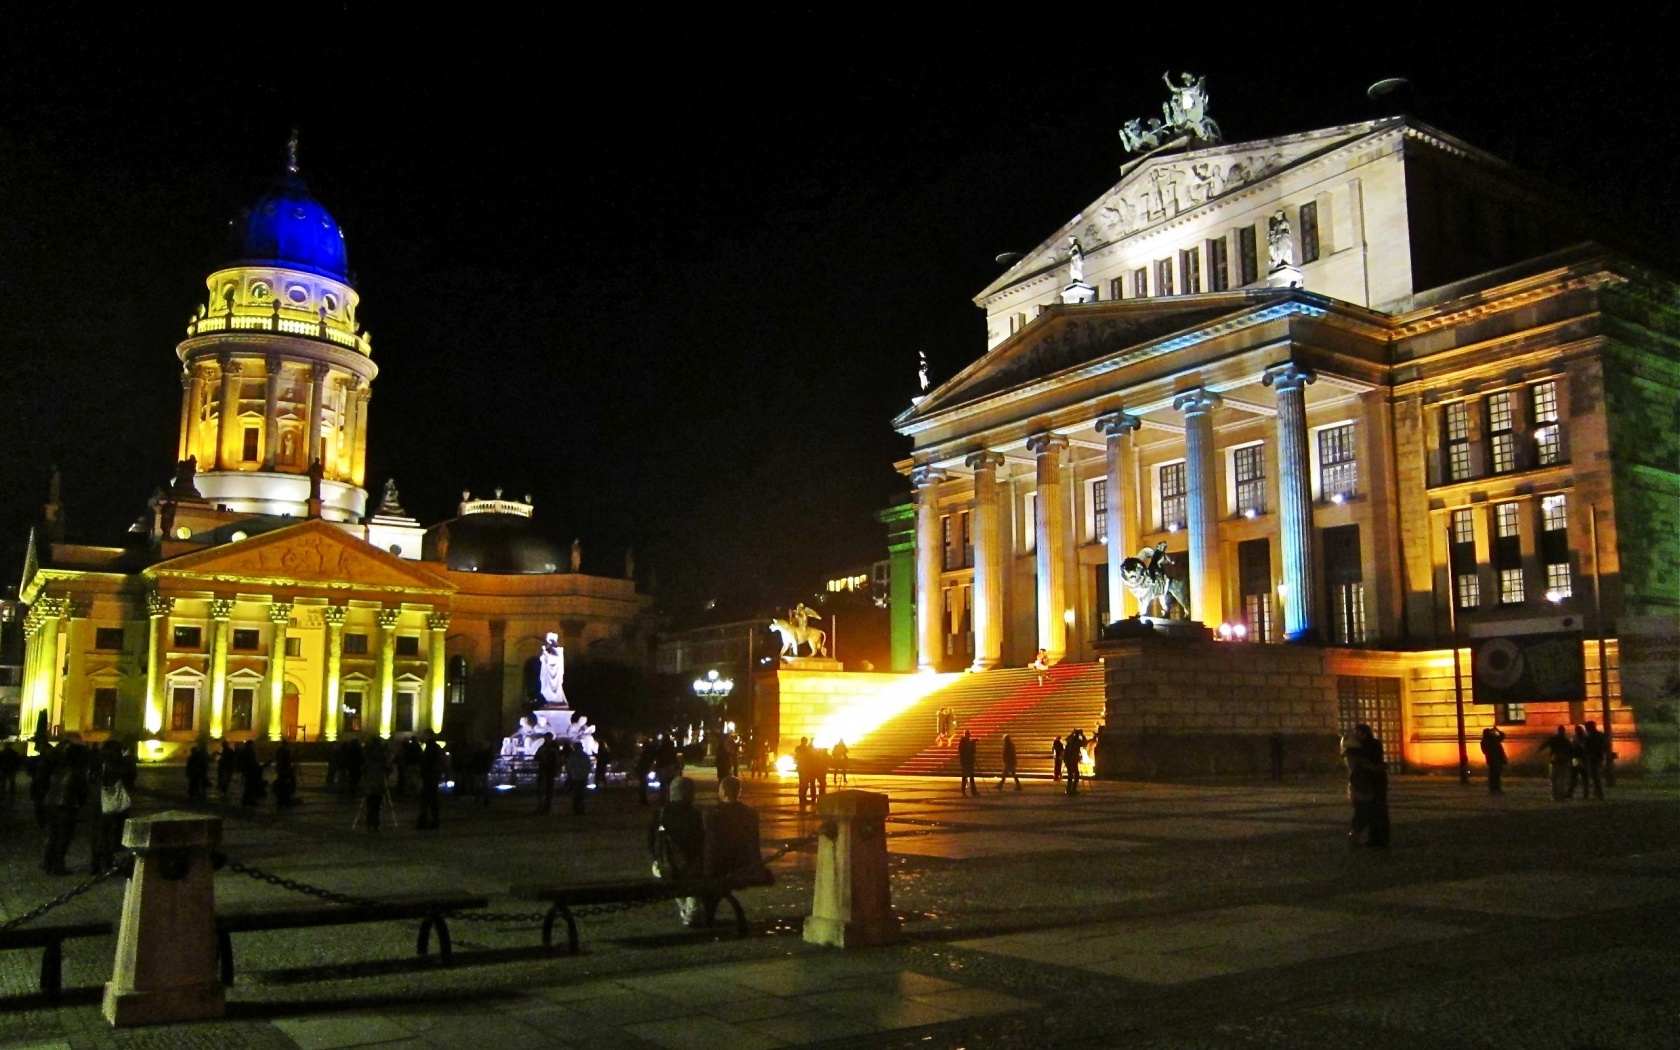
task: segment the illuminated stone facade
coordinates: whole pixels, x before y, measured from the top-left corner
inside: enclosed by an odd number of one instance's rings
[[[1426,765],[1457,761],[1449,648],[1455,610],[1461,632],[1550,620],[1583,632],[1588,702],[1470,707],[1471,740],[1495,720],[1507,725],[1518,757],[1554,724],[1601,717],[1598,600],[1601,596],[1619,751],[1626,760],[1655,747],[1672,763],[1672,728],[1659,720],[1680,611],[1680,455],[1671,436],[1680,395],[1675,284],[1583,241],[1570,210],[1501,162],[1416,122],[1396,118],[1271,140],[1153,155],[1124,169],[1121,182],[982,291],[989,351],[897,418],[914,451],[900,466],[918,493],[918,664],[928,671],[1025,665],[1042,648],[1052,662],[1096,660],[1102,626],[1138,612],[1121,579],[1121,561],[1163,543],[1185,584],[1193,617],[1221,633],[1260,642],[1308,641],[1327,648],[1332,679],[1396,678],[1399,740],[1407,760]],[[1618,654],[1640,646],[1651,662],[1625,668],[1645,689],[1623,706],[1615,683]]]
[[[293,168],[234,225],[233,262],[208,277],[209,296],[179,347],[183,390],[177,458],[185,463],[168,491],[160,489],[124,545],[103,547],[32,539],[20,597],[27,605],[20,733],[33,735],[43,716],[49,733],[155,739],[151,754],[168,754],[199,738],[324,740],[433,730],[489,740],[507,733],[531,698],[527,675],[545,634],[553,631],[574,657],[640,661],[647,600],[631,580],[583,575],[533,528],[530,500],[463,500],[457,517],[426,530],[402,509],[393,484],[370,515],[364,487],[371,385],[377,374],[337,224],[309,194]]]

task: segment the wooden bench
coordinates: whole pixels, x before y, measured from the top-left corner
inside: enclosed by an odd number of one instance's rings
[[[380,899],[378,906],[329,905],[241,910],[219,913],[216,919],[222,984],[230,986],[234,983],[234,957],[231,934],[239,933],[420,919],[416,953],[423,956],[429,953],[431,932],[436,929],[441,963],[452,966],[452,948],[446,917],[449,912],[479,909],[488,907],[488,898],[480,895],[421,895]]]
[[[735,895],[738,890],[774,885],[775,878],[769,867],[726,877],[666,880],[654,878],[563,884],[529,884],[512,886],[510,893],[516,899],[549,903],[551,907],[544,920],[541,943],[551,949],[555,917],[563,918],[566,923],[569,953],[576,954],[579,950],[578,928],[571,908],[605,904],[639,904],[690,897],[700,898],[705,905],[705,925],[713,925],[717,903],[727,902],[733,910],[738,934],[744,938],[748,933],[744,909]]]
[[[0,932],[0,951],[44,948],[39,981],[41,994],[50,1002],[59,1002],[62,989],[62,943],[70,939],[109,936],[115,927],[112,921],[95,921],[48,923],[24,926]]]

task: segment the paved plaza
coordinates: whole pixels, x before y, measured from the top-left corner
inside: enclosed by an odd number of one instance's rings
[[[896,948],[843,951],[805,946],[798,929],[811,904],[813,852],[797,851],[776,862],[777,886],[743,893],[753,936],[682,930],[670,904],[582,920],[582,955],[545,954],[531,922],[453,923],[459,965],[447,970],[415,957],[411,922],[242,935],[237,941],[239,973],[224,1022],[113,1031],[99,1015],[99,987],[110,971],[111,940],[73,942],[66,948],[66,1003],[51,1009],[33,994],[38,951],[0,954],[0,1047],[52,1047],[448,1047],[736,1050],[790,1046],[896,1048],[1019,1047],[1238,1048],[1314,1046],[1591,1048],[1672,1046],[1680,1009],[1680,793],[1671,781],[1623,782],[1606,802],[1552,803],[1541,780],[1511,780],[1503,797],[1441,778],[1398,777],[1393,784],[1394,844],[1388,851],[1348,848],[1341,782],[1177,784],[1101,783],[1071,799],[1045,780],[967,800],[950,780],[858,777],[853,785],[889,793],[894,898],[907,938]],[[529,796],[447,800],[441,832],[419,833],[402,824],[373,836],[352,828],[353,808],[319,789],[321,770],[305,767],[305,804],[292,811],[226,809],[224,848],[231,858],[310,884],[355,894],[458,890],[489,895],[497,912],[531,912],[506,894],[513,882],[643,875],[644,810],[622,786],[597,794],[587,815],[536,816]],[[14,915],[78,882],[39,874],[40,840],[21,800],[5,820],[0,915]],[[814,832],[788,781],[749,781],[745,797],[762,811],[766,847]],[[309,899],[226,870],[216,877],[219,900],[311,903]],[[180,807],[178,768],[143,772],[141,810]],[[115,917],[122,883],[113,879],[61,909],[59,916]]]

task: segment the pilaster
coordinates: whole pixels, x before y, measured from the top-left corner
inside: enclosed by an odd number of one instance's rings
[[[1052,664],[1065,658],[1067,623],[1063,616],[1067,606],[1066,558],[1068,526],[1064,493],[1064,460],[1069,440],[1064,436],[1049,431],[1028,438],[1027,447],[1036,457],[1036,559],[1038,607],[1037,611],[1038,643]]]
[[[322,699],[322,725],[326,740],[333,741],[337,739],[341,720],[340,703],[340,677],[342,668],[344,627],[348,608],[341,606],[327,605],[322,611],[326,632],[326,652]]]
[[[310,370],[311,386],[307,461],[312,464],[321,457],[321,433],[324,415],[324,390],[329,371],[325,365],[316,365]]]
[[[236,457],[230,449],[231,443],[237,439],[237,432],[239,393],[239,377],[242,372],[242,364],[225,356],[221,362],[220,405],[218,415],[217,446],[214,467],[218,469],[226,469],[236,462]]]
[[[269,605],[268,613],[272,625],[268,666],[269,712],[267,731],[268,738],[276,741],[282,739],[284,731],[283,714],[287,641],[292,604],[283,602],[274,602]]]
[[[1192,618],[1216,628],[1224,619],[1224,594],[1222,556],[1218,527],[1218,506],[1213,413],[1222,400],[1214,393],[1199,388],[1182,394],[1174,400],[1174,408],[1184,414],[1186,423],[1187,524],[1191,576]]]
[[[431,709],[429,727],[434,734],[442,734],[446,691],[446,637],[452,614],[445,612],[435,612],[428,616],[427,623],[430,634],[429,641],[428,689]]]
[[[278,414],[278,399],[283,361],[277,354],[270,354],[266,361],[265,411],[265,435],[261,469],[272,472],[276,466],[276,456],[280,441],[280,434]]]
[[[231,615],[235,604],[232,600],[216,599],[209,603],[210,613],[213,623],[209,708],[209,735],[214,738],[224,737],[226,718],[226,679]]]
[[[148,621],[146,708],[144,715],[144,726],[147,731],[154,734],[161,731],[164,723],[164,677],[166,670],[165,644],[168,618],[173,609],[174,599],[152,590],[146,597]]]
[[[386,738],[391,736],[394,725],[394,664],[397,624],[400,617],[400,610],[388,609],[378,612],[378,624],[381,630],[379,657],[379,698],[380,708],[378,720],[380,736]]]

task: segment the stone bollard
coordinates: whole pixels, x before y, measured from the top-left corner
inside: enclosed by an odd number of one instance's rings
[[[114,1026],[122,1027],[220,1017],[224,1012],[224,995],[217,968],[217,946],[212,851],[220,843],[221,819],[188,812],[173,811],[127,821],[122,842],[136,854],[135,868],[126,890],[112,977],[105,987],[103,1013]]]
[[[886,794],[856,790],[842,790],[819,797],[817,812],[823,823],[819,837],[813,913],[804,923],[803,938],[807,943],[852,947],[893,944],[903,939],[900,924],[892,910],[884,819],[890,811]]]

